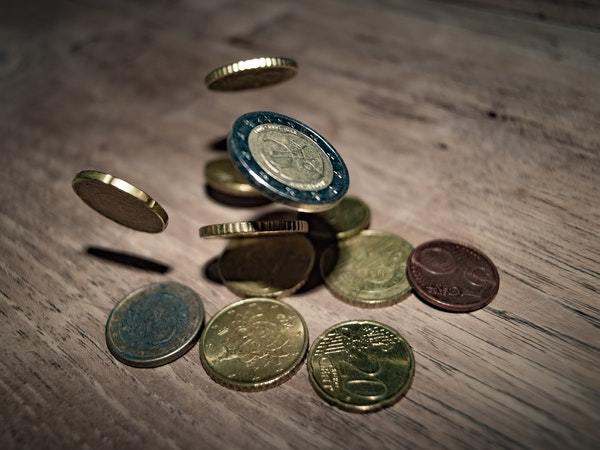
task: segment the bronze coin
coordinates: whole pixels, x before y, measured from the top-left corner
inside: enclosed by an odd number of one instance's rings
[[[412,287],[420,298],[436,307],[449,311],[458,312],[469,312],[482,308],[492,301],[499,289],[499,276],[497,268],[491,260],[479,250],[469,246],[448,240],[432,240],[417,247],[412,251],[408,259],[407,270],[407,277]]]

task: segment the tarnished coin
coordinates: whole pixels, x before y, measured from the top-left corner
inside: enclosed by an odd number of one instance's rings
[[[153,233],[163,232],[168,223],[168,215],[160,205],[145,192],[125,181],[106,173],[92,170],[85,170],[77,174],[72,181],[72,186],[77,195],[89,206],[104,216],[120,224],[135,230]]]
[[[200,237],[205,238],[237,238],[261,236],[269,236],[300,233],[308,233],[308,222],[300,220],[266,220],[264,221],[244,221],[209,225],[200,227],[199,232]]]
[[[187,352],[197,338],[204,319],[204,312],[201,298],[195,291],[181,284],[173,282],[165,282],[150,285],[137,290],[126,296],[112,311],[106,323],[106,339],[109,350],[117,359],[126,364],[138,367],[154,367],[168,363],[178,358]]]
[[[252,59],[240,61],[225,65],[212,71],[206,76],[205,81],[208,88],[213,90],[228,91],[233,91],[256,88],[262,87],[275,84],[285,81],[293,77],[297,71],[297,63],[293,60],[289,58],[279,57],[261,57]]]
[[[306,354],[308,343],[308,331],[304,320],[294,308],[280,301],[269,299],[256,298],[239,301],[223,309],[212,318],[206,327],[200,340],[200,356],[202,364],[210,377],[222,385],[239,390],[261,390],[284,382],[297,370]]]
[[[372,321],[349,321],[334,325],[317,338],[311,347],[308,358],[308,369],[310,382],[318,394],[328,402],[342,409],[352,412],[372,412],[392,404],[400,399],[409,389],[415,371],[415,361],[411,347],[399,333],[387,325]]]
[[[341,240],[346,239],[355,235],[369,226],[370,220],[370,211],[367,205],[363,201],[356,197],[350,196],[345,196],[335,207],[327,211],[317,214],[302,214],[301,218],[308,221],[311,236],[327,238],[333,229],[336,239]]]
[[[321,258],[321,272],[327,286],[335,296],[357,306],[368,307],[386,306],[401,300],[410,294],[411,289],[406,277],[406,261],[413,247],[406,241],[393,234],[379,231],[365,230],[355,236],[332,245],[324,252]]]
[[[253,112],[242,115],[235,121],[228,139],[228,149],[233,163],[240,173],[258,190],[268,198],[295,208],[301,211],[314,212],[330,209],[346,194],[349,184],[349,175],[344,162],[335,149],[318,133],[295,119],[273,112]]]
[[[442,309],[455,312],[469,312],[482,308],[492,301],[499,289],[499,275],[496,267],[490,259],[480,251],[472,247],[448,240],[433,240],[420,245],[412,252],[408,259],[407,270],[408,279],[418,296],[427,302]]]
[[[313,266],[315,258],[315,252],[309,240],[302,235],[291,235],[265,238],[253,238],[232,240],[226,248],[219,261],[219,272],[224,284],[234,293],[242,297],[264,297],[277,298],[290,295],[301,287],[306,281]]]
[[[231,162],[228,157],[216,159],[208,162],[205,167],[205,176],[207,184],[214,189],[225,194],[241,197],[262,197],[262,195],[247,182],[245,178],[240,175]]]

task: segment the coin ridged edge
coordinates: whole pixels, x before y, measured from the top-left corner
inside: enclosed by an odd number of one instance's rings
[[[292,233],[308,233],[308,222],[301,220],[268,220],[266,221],[243,221],[209,225],[200,227],[199,232],[200,237],[205,238],[221,238],[244,237],[254,237],[262,235],[293,234]]]
[[[313,342],[307,354],[307,369],[310,383],[317,394],[329,404],[334,406],[344,411],[354,413],[372,413],[391,406],[404,397],[412,385],[415,371],[416,363],[412,347],[406,338],[396,330],[390,326],[377,321],[369,320],[348,320],[334,325],[328,328],[319,335]],[[373,405],[354,405],[345,403],[325,393],[313,375],[311,369],[312,365],[311,363],[314,352],[320,339],[336,328],[348,324],[369,324],[385,328],[401,338],[407,346],[410,356],[411,365],[408,382],[394,396],[387,400]]]
[[[225,65],[213,70],[206,75],[205,80],[206,86],[210,88],[213,83],[222,79],[238,73],[260,69],[271,68],[283,68],[296,71],[298,66],[296,62],[293,59],[284,57],[259,57],[240,61],[239,61]]]

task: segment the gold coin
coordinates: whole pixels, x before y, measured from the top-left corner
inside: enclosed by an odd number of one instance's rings
[[[397,401],[408,391],[414,375],[415,365],[414,355],[410,346],[400,334],[389,326],[373,321],[348,321],[333,326],[316,339],[310,350],[307,362],[310,382],[317,393],[328,402],[342,409],[352,412],[372,412],[392,404]]]
[[[285,303],[270,299],[254,298],[239,301],[219,311],[210,321],[202,334],[199,345],[201,362],[209,376],[218,383],[230,388],[241,390],[260,390],[280,384],[292,376],[300,365],[306,354],[308,346],[308,331],[304,320],[296,310]]]
[[[364,229],[368,228],[370,221],[370,211],[367,205],[363,201],[356,197],[350,196],[346,196],[333,208],[327,211],[316,214],[303,214],[301,217],[309,222],[310,232],[311,236],[322,238],[336,237],[339,241],[354,236]]]
[[[267,236],[298,233],[308,233],[308,222],[300,220],[271,220],[269,221],[244,221],[209,225],[200,227],[199,232],[200,237],[205,238],[231,238],[246,237]]]
[[[365,230],[351,238],[332,245],[324,252],[321,258],[321,272],[327,286],[335,296],[357,306],[368,307],[386,306],[399,301],[409,295],[411,288],[406,276],[406,266],[408,256],[412,250],[411,244],[394,234],[369,230]]]
[[[232,91],[263,87],[279,83],[287,80],[293,77],[297,71],[297,64],[293,59],[282,57],[261,57],[240,61],[225,65],[210,72],[205,79],[205,83],[208,88],[213,90],[228,91]]]
[[[247,182],[235,168],[229,158],[218,158],[207,163],[205,167],[205,176],[207,184],[214,189],[225,194],[241,197],[264,197]]]
[[[234,293],[242,297],[266,297],[277,298],[290,295],[301,287],[307,280],[315,261],[315,252],[309,240],[302,235],[292,235],[263,238],[253,238],[232,240],[226,248],[219,261],[219,272],[224,284]]]
[[[168,216],[164,209],[152,198],[145,192],[125,181],[109,174],[93,170],[85,170],[77,174],[72,181],[72,186],[76,194],[89,206],[104,216],[120,224],[135,230],[153,233],[162,232],[168,225]]]

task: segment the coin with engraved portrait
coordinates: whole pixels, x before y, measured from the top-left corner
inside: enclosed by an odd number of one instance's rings
[[[330,209],[346,194],[349,184],[349,175],[344,161],[335,149],[318,133],[295,119],[273,112],[253,112],[242,115],[235,121],[228,138],[228,149],[233,163],[248,182],[268,198],[291,206],[301,211],[314,212]]]
[[[260,390],[280,384],[285,381],[295,373],[305,357],[308,346],[308,331],[304,320],[294,308],[278,300],[259,298],[253,298],[236,302],[219,311],[209,322],[200,338],[200,356],[202,364],[209,376],[218,383],[230,388],[240,390]]]
[[[169,363],[186,353],[196,340],[204,320],[204,312],[202,300],[198,294],[187,286],[174,282],[164,282],[146,286],[127,295],[112,311],[106,323],[106,339],[109,350],[117,359],[126,364],[137,367],[154,367]]]
[[[309,352],[307,364],[310,382],[317,393],[328,402],[344,410],[352,412],[372,412],[391,405],[400,399],[409,390],[415,369],[415,361],[411,347],[397,331],[382,323],[371,321],[348,321],[336,325],[328,329],[314,341]]]
[[[412,249],[410,243],[391,233],[369,230],[363,230],[358,235],[331,245],[321,256],[321,272],[327,286],[335,296],[356,306],[367,307],[387,306],[403,299],[410,294],[411,288],[406,277],[406,260]]]
[[[470,246],[448,240],[433,240],[420,245],[412,252],[408,259],[407,270],[407,277],[418,296],[429,304],[448,311],[459,312],[469,312],[482,308],[491,302],[498,292],[499,288],[499,276],[497,268],[491,260],[480,251]]]
[[[297,71],[297,63],[290,58],[282,57],[260,57],[251,59],[234,62],[217,68],[213,70],[206,76],[205,81],[206,86],[211,90],[226,91],[236,91],[264,87],[279,83],[287,80],[293,77]]]

